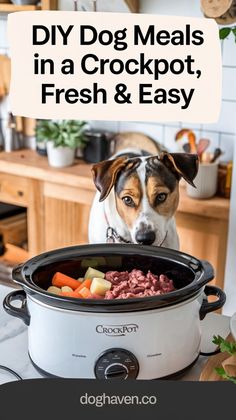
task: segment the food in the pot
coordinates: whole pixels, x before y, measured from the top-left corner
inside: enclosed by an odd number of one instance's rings
[[[63,292],[69,292],[69,293],[73,292],[73,289],[71,287],[67,286],[62,286],[64,287],[60,287],[62,288],[58,290],[61,290]]]
[[[91,285],[92,281],[91,279],[85,279],[84,281],[80,283],[80,285],[76,288],[74,292],[77,293],[81,294],[80,293],[80,291],[84,288],[86,288],[90,290]]]
[[[102,272],[91,267],[89,267],[86,272],[84,278],[92,279],[96,277],[97,278],[104,278],[105,276],[106,275]]]
[[[106,292],[111,289],[112,284],[111,282],[101,278],[93,278],[93,280],[91,284],[90,290],[92,294],[100,295],[101,296],[105,296]]]
[[[73,290],[77,289],[78,285],[78,280],[76,280],[70,277],[59,272],[56,272],[53,277],[52,281],[52,285],[55,286],[59,287],[68,286],[72,288]]]
[[[95,258],[85,258],[85,259],[81,261],[81,267],[86,268],[91,267],[95,268],[99,265],[106,265],[106,259],[104,257],[98,256]]]
[[[51,286],[46,290],[50,293],[59,295],[60,293],[61,295],[61,288],[59,288],[54,286]]]
[[[82,298],[93,298],[91,291],[86,287],[84,287],[80,290],[79,295],[81,295]]]
[[[131,272],[125,271],[121,272],[117,271],[110,271],[103,273],[90,267],[85,273],[85,277],[78,280],[72,278],[59,272],[54,275],[52,281],[53,286],[51,286],[46,290],[61,296],[88,299],[105,299],[109,300],[114,299],[120,299],[135,298],[160,295],[171,292],[175,290],[173,283],[165,274],[155,275],[149,271],[146,275],[140,270],[134,268]],[[98,272],[106,278],[97,277],[92,277],[97,274]],[[88,272],[92,278],[87,278]]]
[[[175,290],[173,283],[167,276],[163,274],[159,275],[155,275],[149,271],[146,276],[142,271],[137,269],[133,269],[130,273],[128,271],[122,272],[114,271],[110,271],[106,273],[105,278],[111,282],[112,286],[110,291],[106,292],[105,299],[122,299],[142,297],[153,296],[164,294]]]
[[[79,294],[75,294],[74,290],[73,292],[63,292],[61,291],[60,295],[62,296],[69,297],[78,298],[82,298],[83,296],[78,293]]]

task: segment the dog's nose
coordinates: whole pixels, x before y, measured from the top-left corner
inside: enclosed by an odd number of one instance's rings
[[[147,231],[139,230],[141,231],[137,231],[135,238],[138,243],[146,245],[151,245],[155,240],[156,236],[154,231]]]

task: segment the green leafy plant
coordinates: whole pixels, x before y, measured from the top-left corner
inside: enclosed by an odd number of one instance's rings
[[[233,34],[235,38],[235,43],[236,41],[236,26],[232,27],[224,27],[219,30],[219,36],[221,40],[223,40],[228,37],[231,32]]]
[[[86,145],[86,141],[84,133],[84,128],[87,122],[76,120],[64,120],[60,121],[44,120],[38,120],[35,131],[36,137],[37,142],[43,142],[52,141],[55,147],[68,147],[74,149],[78,147],[82,149]]]
[[[222,352],[226,352],[232,356],[232,355],[236,354],[236,342],[232,343],[227,341],[220,336],[219,335],[217,336],[213,336],[213,343],[219,346],[220,351]],[[223,367],[218,367],[220,368],[215,368],[215,370],[218,374],[220,376],[225,379],[230,381],[236,384],[236,377],[231,376],[227,374],[227,373]]]

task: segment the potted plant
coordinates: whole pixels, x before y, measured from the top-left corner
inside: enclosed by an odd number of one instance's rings
[[[86,140],[84,134],[84,126],[87,124],[83,121],[75,120],[63,120],[59,121],[45,120],[38,120],[36,128],[36,139],[37,143],[46,143],[48,159],[50,165],[54,167],[63,167],[72,165],[74,160],[75,153],[75,149],[78,148],[83,149],[86,143]]]

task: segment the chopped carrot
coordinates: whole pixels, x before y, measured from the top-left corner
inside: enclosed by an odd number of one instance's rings
[[[80,293],[81,289],[85,288],[84,287],[88,289],[90,289],[90,288],[92,281],[91,279],[87,279],[83,281],[75,291],[75,293]]]
[[[73,292],[61,292],[60,295],[62,296],[69,297],[78,298],[82,298],[83,296],[78,293],[76,294]]]
[[[52,279],[52,285],[55,286],[59,287],[68,286],[72,288],[74,290],[78,288],[78,284],[79,284],[78,280],[76,280],[66,275],[59,272],[55,273]]]
[[[92,298],[92,295],[89,289],[85,287],[84,287],[80,290],[80,294],[81,294],[83,298]]]

